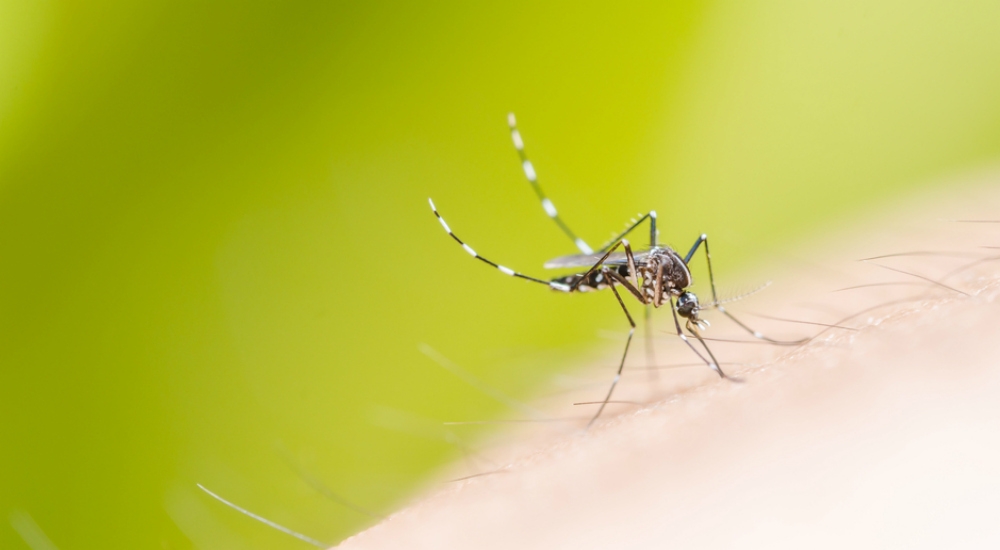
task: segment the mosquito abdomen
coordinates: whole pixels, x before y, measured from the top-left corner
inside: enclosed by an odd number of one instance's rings
[[[602,270],[597,270],[587,275],[584,279],[584,274],[574,274],[553,279],[553,282],[570,287],[571,291],[586,292],[597,290],[602,290],[608,288],[609,282],[609,276],[603,273]],[[617,266],[609,269],[616,269],[623,277],[627,276],[627,266]]]

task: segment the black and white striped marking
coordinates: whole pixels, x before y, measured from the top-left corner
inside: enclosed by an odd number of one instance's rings
[[[516,119],[514,113],[508,113],[508,120],[513,144],[520,157],[524,175],[535,191],[547,216],[554,220],[567,236],[571,238],[582,254],[592,254],[593,250],[584,240],[576,235],[564,222],[559,216],[558,211],[553,203],[544,193],[537,181],[537,173],[532,163],[527,157],[524,147],[524,141],[516,125]]]
[[[468,254],[494,267],[504,274],[538,283],[544,284],[555,290],[563,292],[569,292],[572,290],[570,286],[558,281],[546,281],[519,273],[505,266],[501,265],[481,256],[467,244],[456,236],[447,223],[437,210],[433,200],[429,198],[429,204],[432,211],[444,229]]]
[[[563,276],[547,281],[523,274],[478,255],[475,250],[457,237],[429,199],[430,207],[444,229],[468,254],[507,275],[546,285],[554,290],[567,293],[595,291],[610,288],[629,322],[630,329],[617,371],[606,396],[588,426],[594,423],[610,400],[613,392],[620,379],[636,325],[618,290],[622,287],[648,309],[668,305],[673,317],[676,334],[701,360],[721,377],[732,380],[722,369],[700,332],[708,327],[708,322],[699,317],[700,306],[696,296],[687,289],[693,282],[688,265],[696,251],[703,246],[708,268],[712,302],[706,306],[717,310],[754,337],[774,344],[795,345],[807,342],[808,338],[790,342],[771,339],[745,325],[723,307],[717,297],[707,235],[700,235],[685,257],[669,247],[658,245],[657,216],[655,210],[632,220],[623,233],[596,252],[565,225],[555,207],[538,185],[536,170],[524,152],[524,143],[512,113],[508,118],[512,141],[519,155],[525,176],[535,191],[547,216],[555,222],[580,250],[581,254],[556,258],[545,265],[550,268],[590,267],[586,272]],[[634,253],[626,237],[646,221],[650,227],[650,249]],[[704,355],[687,336],[678,318],[684,317],[686,330],[700,345]],[[615,253],[620,246],[625,253]]]

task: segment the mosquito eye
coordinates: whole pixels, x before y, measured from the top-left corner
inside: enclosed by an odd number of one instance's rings
[[[691,308],[697,306],[698,302],[697,298],[694,294],[689,292],[685,292],[680,295],[677,300],[678,307],[690,309]]]

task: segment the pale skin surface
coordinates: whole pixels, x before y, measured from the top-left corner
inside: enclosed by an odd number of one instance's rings
[[[794,258],[770,262],[764,274],[776,282],[770,288],[728,308],[763,330],[783,338],[817,334],[823,327],[764,320],[749,313],[843,325],[856,330],[830,329],[805,346],[792,348],[710,343],[721,361],[740,361],[727,371],[746,380],[740,385],[721,380],[704,366],[663,370],[652,383],[644,370],[630,369],[614,399],[643,403],[612,405],[590,431],[581,430],[593,405],[571,406],[570,402],[600,399],[609,379],[611,350],[580,391],[558,394],[537,405],[553,417],[580,416],[580,422],[536,424],[518,434],[518,441],[483,450],[501,464],[504,472],[440,486],[371,529],[341,543],[342,549],[553,548],[719,548],[996,547],[1000,540],[1000,286],[1000,261],[987,261],[943,281],[957,291],[856,260],[877,255],[919,250],[960,252],[966,256],[913,256],[879,260],[882,264],[936,279],[958,267],[1000,253],[981,246],[1000,246],[1000,224],[956,223],[952,219],[1000,219],[1000,176],[976,177],[980,185],[900,204],[846,233],[804,245]],[[689,352],[666,332],[669,318],[658,315],[657,363],[692,362]],[[713,324],[706,337],[748,339],[717,315],[708,315]],[[832,292],[851,285],[894,281],[911,283]],[[444,478],[474,473],[456,465]],[[848,320],[848,314],[901,299]],[[642,365],[641,342],[634,362]]]

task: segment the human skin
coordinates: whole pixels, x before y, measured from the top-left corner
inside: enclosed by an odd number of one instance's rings
[[[743,383],[722,381],[704,367],[664,370],[653,383],[641,371],[628,374],[615,398],[643,404],[613,404],[593,427],[584,431],[585,420],[553,430],[542,423],[520,442],[487,450],[505,458],[498,473],[440,486],[376,526],[341,543],[342,549],[765,547],[769,548],[920,547],[997,547],[1000,538],[1000,386],[1000,264],[985,246],[1000,245],[1000,227],[947,220],[1000,218],[999,177],[979,177],[981,185],[901,203],[840,235],[807,244],[793,260],[770,264],[779,273],[772,288],[730,308],[756,323],[787,335],[796,331],[817,336],[804,346],[777,347],[710,342],[719,357],[739,357],[742,364],[728,367]],[[690,353],[661,330],[656,358],[663,363],[690,361]],[[839,328],[783,324],[749,316],[754,310],[779,317],[836,324]],[[716,314],[708,336],[748,339]],[[559,395],[563,409],[547,409],[552,416],[587,415],[588,406],[568,407],[571,397]],[[935,280],[966,265],[939,284],[874,266],[875,262]],[[910,251],[935,252],[858,262],[860,258]],[[840,287],[882,282],[903,283],[832,292]],[[594,399],[594,388],[572,395]],[[605,366],[595,380],[608,380]]]

